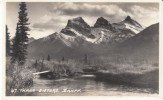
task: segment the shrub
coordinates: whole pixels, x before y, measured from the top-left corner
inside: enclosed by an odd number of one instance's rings
[[[20,92],[20,89],[29,89],[33,84],[32,73],[33,72],[26,68],[27,66],[26,64],[22,66],[21,66],[16,63],[10,64],[12,63],[8,62],[6,64],[6,95],[9,96],[16,96],[20,95],[18,96],[25,95],[30,95],[30,93],[24,92]],[[17,91],[14,91],[14,89],[17,89]]]

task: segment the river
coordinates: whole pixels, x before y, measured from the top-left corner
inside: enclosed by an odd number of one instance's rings
[[[95,76],[91,75],[84,75],[79,78],[66,78],[54,80],[50,80],[37,78],[34,79],[34,83],[32,89],[36,90],[35,91],[33,94],[35,96],[153,96],[158,96],[158,93],[152,89],[148,88],[141,88],[126,86],[118,84],[112,84],[108,82],[97,81],[95,80]]]

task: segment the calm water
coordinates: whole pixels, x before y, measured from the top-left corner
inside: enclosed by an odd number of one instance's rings
[[[95,80],[95,76],[89,75],[91,76],[83,76],[79,78],[75,79],[71,78],[67,78],[55,80],[51,80],[41,79],[38,78],[34,79],[34,84],[32,88],[32,89],[36,90],[35,91],[33,95],[40,96],[56,96],[54,95],[60,96],[64,95],[67,96],[71,96],[69,95],[76,96],[123,96],[121,95],[128,96],[158,96],[158,93],[157,93],[151,89],[144,89],[140,88],[132,87],[121,85],[110,84],[109,82],[105,82],[97,81]]]

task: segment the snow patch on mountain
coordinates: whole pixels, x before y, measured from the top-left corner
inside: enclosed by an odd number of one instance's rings
[[[113,25],[115,29],[126,29],[124,28],[129,29],[132,31],[137,34],[144,29],[138,22],[134,20],[129,16],[128,16],[125,18],[126,19],[121,22],[117,23],[113,23],[112,25]]]
[[[127,23],[125,23],[124,22],[125,28],[129,29],[137,34],[138,33],[143,30],[141,29],[143,28],[139,28],[131,25]]]
[[[79,33],[79,32],[74,29],[71,28],[70,31],[74,32],[76,35],[77,36],[85,36]]]
[[[100,32],[101,34],[99,38],[96,38],[98,39],[94,42],[97,44],[101,43],[103,40],[104,36],[104,32],[103,31]]]
[[[68,29],[71,31],[76,34],[74,35],[76,36],[65,35],[67,34],[61,33],[60,32],[60,37],[63,41],[64,39],[64,43],[66,40],[66,43],[69,47],[71,43],[69,42],[73,42],[76,40],[74,39],[78,37],[79,39],[79,37],[87,41],[92,43],[96,43],[96,44],[101,42],[103,37],[104,36],[95,36],[95,38],[90,38],[82,34],[80,34],[80,33],[73,29]],[[101,34],[99,35],[101,35],[105,34],[103,33]]]
[[[74,36],[70,36],[63,33],[59,33],[59,37],[65,44],[66,45],[69,47],[71,47],[71,43],[74,42],[75,38]]]

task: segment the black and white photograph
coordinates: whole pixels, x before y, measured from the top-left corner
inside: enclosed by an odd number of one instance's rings
[[[159,97],[159,58],[160,10],[160,2],[81,2],[27,2],[23,2],[5,2],[6,19],[6,23],[4,23],[5,29],[5,53],[5,94],[7,97],[14,96],[114,96],[118,97],[125,96],[154,97]]]

